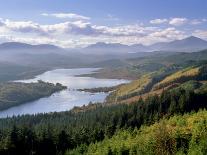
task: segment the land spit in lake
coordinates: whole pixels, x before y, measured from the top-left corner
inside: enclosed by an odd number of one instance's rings
[[[95,103],[96,102],[103,102],[108,94],[109,93],[105,91],[101,92],[92,92],[82,91],[80,90],[98,88],[113,87],[125,83],[130,82],[127,80],[119,79],[99,79],[91,77],[80,77],[83,75],[92,73],[97,72],[100,68],[81,68],[77,69],[58,69],[46,72],[40,75],[39,75],[32,79],[16,81],[26,83],[37,82],[39,79],[45,82],[54,83],[54,84],[59,83],[67,87],[67,89],[55,93],[49,97],[45,97],[35,101],[19,105],[0,112],[0,117],[14,116],[28,114],[47,113],[51,112],[55,112],[66,111],[78,106],[82,106],[87,104],[91,102]]]
[[[117,86],[105,87],[100,87],[92,88],[78,89],[80,91],[88,92],[92,93],[105,92],[106,93],[111,92],[115,90],[117,89],[115,88],[117,88],[122,85],[115,85]]]
[[[56,92],[58,92],[62,90],[67,89],[67,87],[60,84],[61,83],[57,83],[55,84],[41,81],[37,81],[39,82],[32,83],[12,82],[0,83],[0,111],[5,110],[9,108],[23,104],[27,102],[29,102],[34,101],[43,97],[47,97],[51,95]]]

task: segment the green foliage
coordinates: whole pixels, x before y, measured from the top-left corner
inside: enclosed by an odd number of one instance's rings
[[[126,132],[126,134],[120,136],[119,141],[115,142],[111,141],[111,145],[102,149],[102,154],[118,154],[116,153],[125,154],[152,154],[155,152],[164,154],[166,150],[169,154],[173,154],[177,145],[176,141],[171,135],[171,131],[166,125],[166,128],[162,127],[157,128],[156,135],[152,140],[153,135],[148,136],[144,135],[140,135],[140,141],[139,145],[131,145],[131,143],[126,143],[129,137],[135,136],[139,131],[134,131],[132,135],[129,135],[134,128],[139,128],[143,125],[150,125],[154,123],[165,116],[168,117],[178,113],[183,114],[186,112],[197,111],[201,108],[205,108],[207,107],[205,102],[207,98],[206,94],[198,91],[195,93],[181,88],[176,90],[164,92],[159,96],[153,96],[149,97],[145,100],[140,100],[133,104],[128,105],[124,104],[108,106],[99,105],[94,109],[78,113],[68,112],[45,114],[40,114],[32,116],[28,115],[4,119],[0,119],[0,131],[1,135],[0,142],[0,153],[5,154],[11,151],[20,152],[23,154],[27,154],[27,152],[33,152],[33,154],[63,154],[67,149],[69,154],[85,154],[88,150],[87,146],[105,139],[103,142],[108,139],[113,140],[114,133],[116,135],[120,131]],[[189,123],[179,119],[177,124],[180,128],[184,127]],[[181,142],[187,146],[188,144],[182,138]],[[198,147],[200,148],[200,145],[206,145],[204,143],[200,143]],[[31,137],[27,138],[28,133],[30,133]],[[147,134],[150,131],[144,130]],[[146,144],[143,142],[143,140],[146,140]],[[154,144],[155,140],[157,145]],[[182,143],[181,146],[185,146]],[[95,150],[97,146],[93,148]]]
[[[57,84],[55,85],[51,83],[47,83],[42,81],[40,81],[36,83],[19,83],[15,82],[5,83],[0,83],[0,110],[3,110],[26,102],[33,101],[42,97],[44,97],[49,96],[55,92],[59,91],[66,88],[60,84]]]
[[[191,81],[187,78],[188,82],[184,83],[187,80],[175,81],[182,83],[181,85],[169,90],[165,90],[157,96],[157,95],[147,97],[143,100],[136,101],[132,104],[107,105],[101,104],[90,105],[94,108],[80,112],[69,111],[67,112],[44,114],[19,116],[11,118],[0,119],[0,154],[20,154],[24,155],[31,154],[43,155],[48,154],[56,154],[61,155],[65,153],[69,155],[86,154],[110,154],[128,154],[133,155],[138,154],[155,155],[188,154],[206,154],[206,150],[207,144],[205,140],[207,138],[206,123],[207,116],[206,111],[190,114],[184,114],[193,111],[196,112],[207,107],[206,103],[207,99],[207,86],[204,81],[206,77],[206,67],[197,67],[195,71],[201,73],[199,77]],[[40,81],[39,83],[26,84],[18,83],[10,83],[2,84],[0,88],[0,96],[1,100],[0,105],[7,102],[5,105],[15,105],[41,97],[49,95],[54,92],[65,88],[59,84],[55,85]],[[119,98],[124,99],[142,93],[150,91],[154,84],[163,80],[163,79],[173,75],[172,73],[178,70],[179,66],[166,64],[171,67],[161,68],[165,64],[161,61],[163,64],[155,67],[158,71],[143,76],[137,81],[130,83],[129,85],[121,86],[119,93]],[[188,68],[187,73],[196,73]],[[187,75],[186,70],[180,74]],[[148,64],[153,64],[153,62],[148,61]],[[173,116],[178,114],[185,116]],[[155,59],[160,60],[157,56]],[[184,65],[189,66],[189,63]],[[145,67],[149,70],[151,68]]]
[[[138,130],[139,129],[129,130],[119,130],[112,138],[108,139],[107,138],[100,142],[94,144],[90,144],[85,154],[90,155],[97,154],[107,155],[110,151],[110,154],[123,154],[124,153],[134,155],[132,154],[155,155],[175,155],[173,154],[179,155],[188,154],[192,155],[197,154],[205,155],[207,152],[207,144],[206,140],[207,136],[207,111],[205,110],[197,113],[191,114],[186,114],[183,116],[180,115],[171,117],[171,118],[162,120],[158,123],[156,123],[150,126],[144,126]],[[185,122],[184,124],[180,122]]]

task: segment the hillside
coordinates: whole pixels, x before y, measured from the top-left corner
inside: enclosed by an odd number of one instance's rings
[[[107,102],[118,102],[126,98],[131,98],[129,97],[140,95],[148,91],[150,90],[148,90],[152,82],[152,77],[151,79],[150,75],[145,75],[143,76],[138,79],[133,81],[128,84],[125,84],[120,86],[113,92],[107,97]]]
[[[164,119],[159,122],[154,124],[150,126],[143,126],[138,131],[137,129],[133,130],[121,130],[115,134],[112,138],[107,138],[102,141],[98,143],[92,144],[86,149],[87,151],[83,154],[92,155],[99,154],[106,155],[110,153],[113,154],[121,153],[130,154],[156,155],[173,154],[187,154],[191,155],[198,154],[205,154],[207,153],[206,149],[207,145],[206,140],[207,132],[206,130],[207,112],[206,110],[196,113],[188,114],[182,115],[184,116],[178,115],[174,116],[168,119]],[[75,152],[68,152],[68,155],[78,152],[78,148]]]
[[[39,99],[40,98],[49,96],[54,93],[62,90],[66,88],[67,87],[60,85],[62,84],[57,84],[55,85],[50,83],[46,83],[42,81],[37,82],[39,83],[0,83],[0,110],[4,110],[9,108],[15,106]]]
[[[128,84],[122,85],[120,86],[107,97],[107,103],[130,103],[140,99],[140,97],[145,98],[148,96],[161,94],[164,90],[168,90],[173,89],[177,87],[181,84],[182,84],[191,80],[202,81],[206,80],[206,68],[207,70],[206,64],[201,63],[201,64],[192,67],[190,62],[189,64],[182,67],[181,68],[177,67],[165,67],[159,70],[160,71],[155,71],[144,75]]]
[[[175,73],[170,75],[165,78],[160,82],[154,85],[153,90],[160,89],[167,86],[171,84],[182,83],[190,80],[194,80],[198,79],[199,81],[199,79],[206,80],[206,66],[203,66],[199,67],[192,67],[186,68]]]

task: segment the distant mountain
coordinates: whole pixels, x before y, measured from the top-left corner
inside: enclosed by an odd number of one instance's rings
[[[139,51],[144,52],[148,52],[152,50],[147,46],[142,45],[144,44],[133,44],[135,45],[131,45],[130,48],[135,52],[141,52]]]
[[[129,46],[130,45],[125,45],[117,43],[106,43],[101,42],[94,44],[90,45],[87,47],[83,49],[82,48],[83,52],[87,53],[102,54],[125,54],[129,53],[144,52],[149,51],[148,47],[145,46],[141,44],[137,44]]]
[[[93,44],[88,46],[87,48],[92,49],[107,48],[111,49],[116,48],[125,48],[130,47],[128,45],[124,45],[119,43],[109,43],[99,42],[95,44]]]
[[[87,47],[81,50],[85,53],[89,53],[92,54],[101,55],[110,54],[127,53],[129,49],[129,46],[127,45],[125,45],[117,43],[110,43],[98,42],[98,43],[90,45]]]
[[[99,42],[95,44],[90,45],[87,47],[80,49],[64,49],[54,45],[46,44],[33,45],[24,43],[16,42],[8,42],[0,44],[0,51],[4,50],[5,51],[9,50],[33,52],[34,54],[34,51],[38,51],[41,53],[42,51],[47,52],[51,52],[51,51],[59,53],[59,54],[67,52],[71,53],[71,51],[75,51],[76,50],[81,53],[88,54],[101,55],[99,56],[106,55],[112,55],[116,56],[121,55],[125,55],[133,53],[139,53],[146,52],[159,51],[180,52],[192,52],[207,49],[207,41],[201,39],[193,36],[180,40],[176,40],[171,42],[160,42],[152,45],[146,46],[141,44],[127,45],[122,44],[118,43],[109,43]]]
[[[193,36],[180,40],[176,40],[171,42],[159,43],[154,44],[150,46],[149,47],[153,50],[159,50],[174,51],[191,52],[200,50],[207,49],[207,41],[201,39]]]
[[[53,45],[48,44],[44,44],[34,45],[24,43],[16,42],[7,42],[5,43],[0,44],[0,50],[15,50],[22,49],[20,50],[24,49],[28,49],[26,50],[31,49],[32,51],[32,49],[36,50],[34,49],[41,49],[56,50],[61,48]]]
[[[151,45],[147,46],[140,44],[135,44],[130,46],[117,43],[105,43],[101,42],[94,44],[90,45],[87,47],[83,49],[83,51],[91,53],[101,54],[126,53],[148,52],[155,51],[166,51],[185,52],[191,52],[207,49],[207,41],[201,39],[193,36],[180,40],[176,40],[171,42],[161,42]]]

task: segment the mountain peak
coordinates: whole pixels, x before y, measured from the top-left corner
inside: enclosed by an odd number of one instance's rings
[[[97,43],[90,45],[87,47],[85,48],[123,48],[128,47],[128,45],[124,45],[119,43],[109,43],[101,42],[97,42]]]
[[[30,44],[18,42],[6,42],[1,44],[0,45],[0,49],[11,49],[9,50],[18,49],[52,49],[50,50],[54,49],[58,49],[60,48],[54,45],[48,44],[30,45],[32,44]]]
[[[206,41],[200,38],[193,36],[189,36],[191,37],[188,37],[182,40],[196,41],[202,41],[206,42]]]

